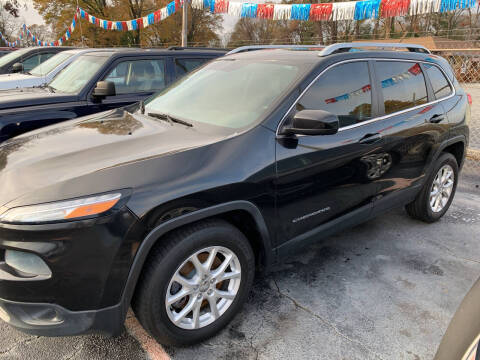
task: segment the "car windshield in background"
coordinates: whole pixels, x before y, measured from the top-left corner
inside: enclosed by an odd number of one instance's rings
[[[188,121],[205,123],[233,129],[245,128],[257,123],[262,116],[274,103],[303,73],[309,70],[305,65],[301,67],[279,61],[223,60],[218,60],[207,65],[196,72],[192,73],[165,90],[146,104],[146,113],[166,114],[173,118],[182,119]]]
[[[58,92],[75,94],[79,93],[82,89],[92,78],[105,63],[109,58],[109,56],[87,55],[81,56],[60,72],[49,85],[55,92]]]
[[[58,65],[62,63],[66,60],[74,55],[74,53],[70,52],[62,52],[60,53],[55,55],[49,59],[32,69],[29,73],[32,75],[41,77],[46,75],[56,68]]]
[[[16,59],[18,58],[19,59],[27,53],[31,51],[31,49],[29,48],[24,48],[26,49],[15,50],[17,51],[12,51],[9,53],[5,55],[0,58],[0,67],[3,66],[11,61]]]

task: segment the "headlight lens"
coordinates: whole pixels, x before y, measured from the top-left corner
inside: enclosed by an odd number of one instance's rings
[[[122,195],[121,193],[107,194],[76,199],[57,202],[25,206],[12,208],[0,215],[0,222],[15,223],[34,223],[55,221],[64,220],[73,220],[78,218],[100,214],[109,210],[119,201]]]

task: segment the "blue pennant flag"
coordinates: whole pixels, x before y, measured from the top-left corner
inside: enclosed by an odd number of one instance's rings
[[[291,20],[309,20],[310,10],[311,5],[309,4],[293,4],[291,10]]]
[[[258,5],[255,3],[243,3],[242,6],[241,13],[241,17],[256,18],[257,14],[257,9]]]

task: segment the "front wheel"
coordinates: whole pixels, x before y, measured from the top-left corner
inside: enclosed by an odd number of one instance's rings
[[[162,344],[181,345],[192,344],[203,340],[213,335],[225,326],[239,310],[247,298],[255,274],[254,255],[248,240],[238,229],[223,220],[209,220],[182,228],[170,234],[154,249],[145,266],[133,302],[133,308],[141,324]]]
[[[437,160],[432,172],[421,191],[413,202],[406,206],[406,210],[411,217],[430,223],[439,220],[446,212],[451,204],[456,190],[458,179],[458,165],[455,157],[449,153],[443,153]]]

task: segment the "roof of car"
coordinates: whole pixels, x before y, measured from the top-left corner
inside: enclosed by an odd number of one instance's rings
[[[423,60],[434,57],[432,54],[406,51],[378,50],[368,50],[340,52],[328,55],[322,56],[320,51],[316,50],[273,49],[262,49],[264,50],[249,51],[228,55],[224,58],[231,58],[249,60],[281,60],[294,63],[319,63],[329,59],[335,59],[340,61],[352,58],[360,58],[365,57],[372,58],[376,57],[383,58],[419,60]]]
[[[90,51],[90,56],[121,55],[127,54],[129,55],[133,54],[152,55],[162,55],[166,56],[175,54],[175,56],[182,55],[208,55],[214,54],[219,56],[225,54],[227,50],[213,49],[207,49],[203,48],[195,49],[190,48],[179,51],[176,49],[170,49],[164,48],[160,49],[152,48],[151,49],[147,48],[98,48],[94,51]]]

